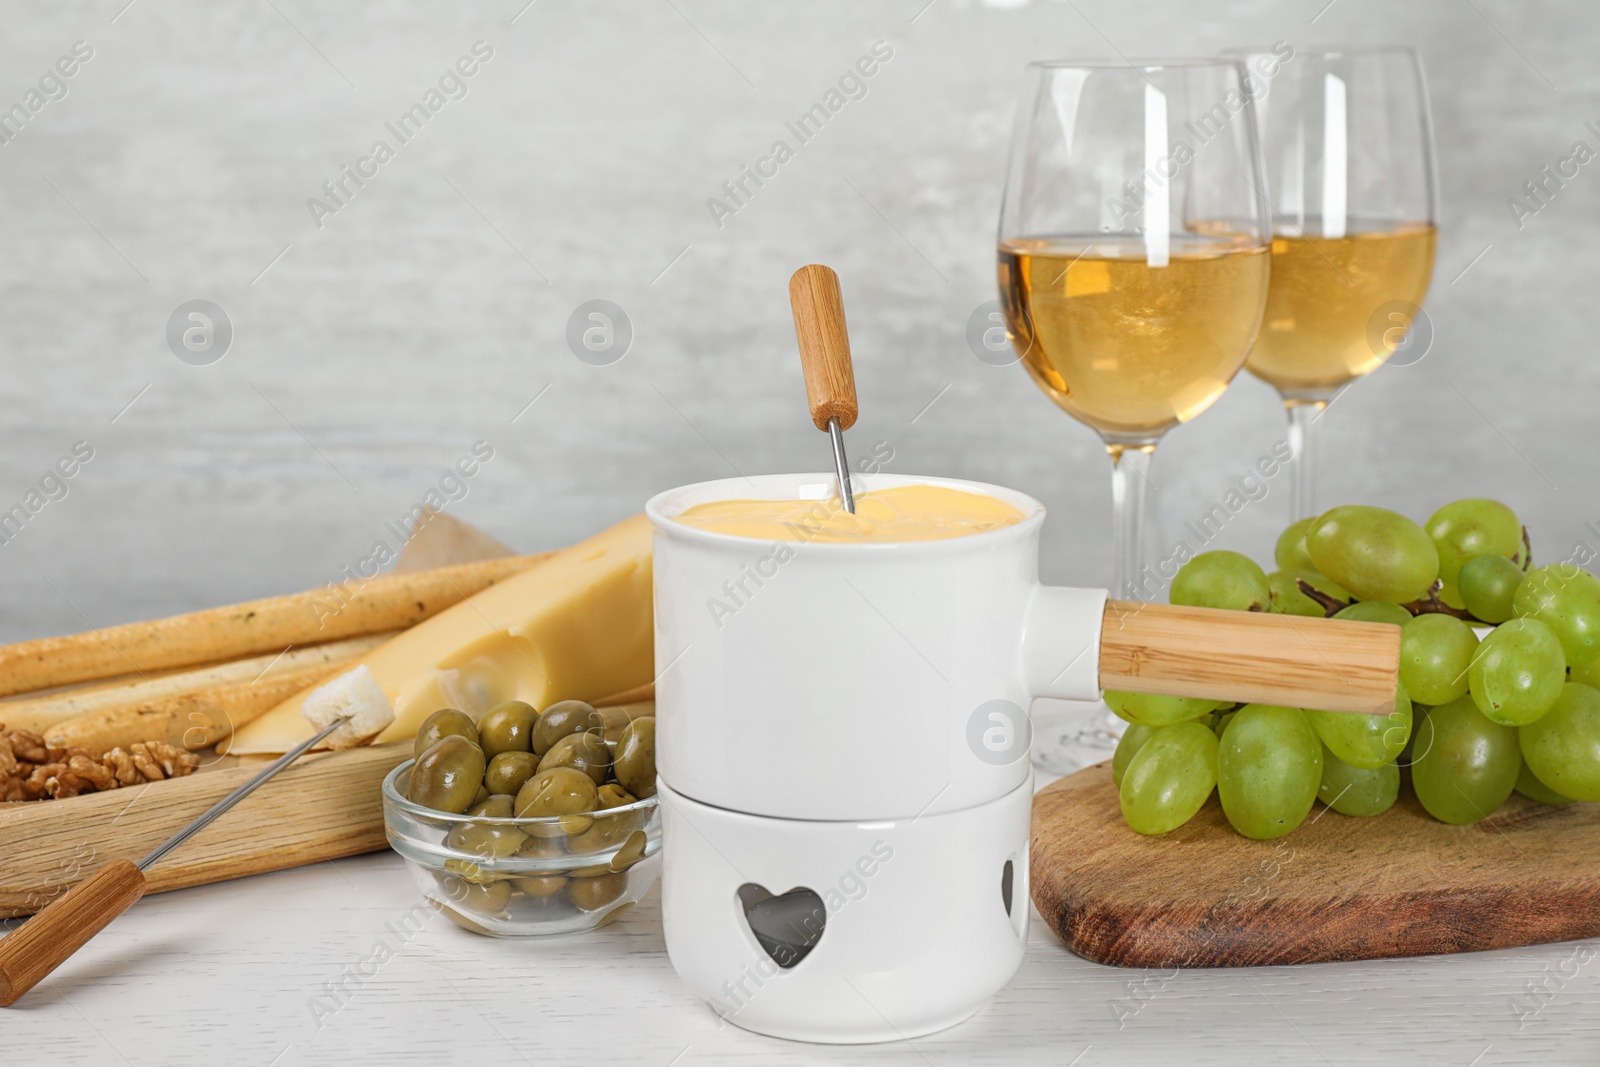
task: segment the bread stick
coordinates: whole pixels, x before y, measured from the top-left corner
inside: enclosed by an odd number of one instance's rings
[[[485,560],[421,572],[380,575],[364,582],[350,581],[313,590],[159,619],[114,626],[72,635],[44,638],[0,647],[0,696],[120,675],[196,665],[278,651],[286,647],[404,629],[531,565],[539,555]]]

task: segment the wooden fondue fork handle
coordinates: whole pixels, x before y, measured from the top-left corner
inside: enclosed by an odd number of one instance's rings
[[[1099,684],[1106,689],[1362,713],[1390,713],[1395,701],[1399,651],[1399,626],[1253,612],[1230,611],[1112,600],[1105,604],[1099,652]]]
[[[115,859],[63,895],[0,941],[0,1006],[10,1006],[144,895],[147,881],[138,866],[125,859]]]
[[[853,514],[856,510],[843,432],[855,423],[859,412],[840,286],[836,273],[825,265],[813,264],[799,268],[790,279],[790,297],[810,410],[815,426],[829,432],[841,502],[845,510]]]
[[[811,264],[798,269],[791,277],[789,291],[811,416],[817,429],[827,431],[830,419],[837,419],[841,430],[848,430],[858,418],[858,404],[840,286],[837,274],[825,265]]]

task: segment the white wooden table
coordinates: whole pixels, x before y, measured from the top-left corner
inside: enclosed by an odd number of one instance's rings
[[[147,898],[14,1007],[0,1010],[0,1065],[277,1065],[343,1063],[454,1065],[639,1064],[646,1067],[823,1063],[856,1064],[1266,1064],[1547,1065],[1600,1063],[1600,943],[1568,944],[1448,957],[1314,966],[1170,973],[1123,970],[1089,963],[1067,952],[1035,913],[1026,962],[1008,987],[966,1024],[910,1043],[832,1048],[767,1039],[727,1025],[677,981],[663,949],[658,888],[622,919],[593,934],[534,941],[496,940],[466,933],[425,907],[399,856],[386,852]]]

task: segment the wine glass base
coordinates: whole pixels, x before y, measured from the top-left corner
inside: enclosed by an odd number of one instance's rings
[[[1034,702],[1031,713],[1032,725],[1031,762],[1041,776],[1061,776],[1111,758],[1126,726],[1124,721],[1116,717],[1102,701],[1075,701],[1040,699]]]

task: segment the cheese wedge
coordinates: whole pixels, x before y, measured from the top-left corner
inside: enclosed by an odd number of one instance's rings
[[[591,700],[650,682],[654,677],[650,526],[641,514],[559,552],[412,627],[348,664],[346,670],[364,666],[393,705],[396,719],[376,738],[377,743],[412,738],[425,717],[443,707],[456,707],[475,718],[502,700],[521,699],[539,708],[561,699]],[[236,732],[227,748],[232,755],[284,753],[314,731],[301,712],[307,689]]]

